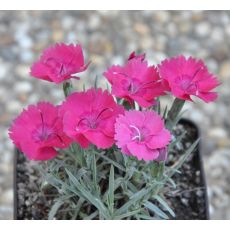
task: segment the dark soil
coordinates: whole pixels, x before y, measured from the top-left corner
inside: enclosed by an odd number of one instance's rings
[[[198,148],[191,156],[189,160],[181,167],[181,174],[176,174],[173,178],[178,187],[174,190],[170,189],[166,193],[166,198],[176,214],[176,219],[208,219],[206,191],[206,187],[204,179],[204,175]],[[42,182],[41,178],[33,167],[33,163],[26,160],[23,154],[17,154],[16,170],[15,177],[15,219],[47,219],[49,209],[52,205],[53,200],[55,196],[55,190],[49,189],[48,195],[41,191],[40,186]],[[189,147],[198,137],[198,131],[192,123],[182,121],[174,131],[176,135],[180,135],[185,129],[187,133],[181,144],[177,145],[174,153],[170,155],[167,164],[170,165],[174,163],[183,151]]]
[[[203,169],[203,165],[201,157],[200,148],[200,144],[197,149],[193,152],[187,162],[180,168],[181,174],[175,174],[172,179],[176,182],[177,188],[173,191],[167,192],[167,198],[170,205],[176,214],[176,219],[209,219],[208,204],[205,177]],[[175,130],[175,134],[180,135],[186,129],[187,133],[181,144],[177,146],[173,154],[169,156],[168,165],[173,164],[183,151],[189,147],[199,136],[197,128],[192,123],[182,120]]]

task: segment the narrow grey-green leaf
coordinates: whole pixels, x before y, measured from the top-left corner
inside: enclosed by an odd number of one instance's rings
[[[120,208],[116,211],[116,215],[121,215],[129,210],[129,208],[133,205],[138,201],[142,199],[145,195],[149,193],[151,190],[150,188],[146,189],[147,188],[144,188],[142,189],[138,192],[132,195],[129,199],[129,201],[128,201]]]
[[[108,216],[108,211],[104,204],[103,204],[101,200],[93,195],[82,186],[82,185],[72,173],[67,169],[65,169],[70,179],[76,187],[81,193],[82,196],[84,197],[98,209],[101,215],[102,214],[106,219],[110,219],[109,214]]]
[[[58,210],[63,204],[64,202],[61,200],[57,200],[53,205],[50,210],[48,215],[48,219],[51,220],[54,218]]]
[[[95,151],[95,154],[104,159],[108,162],[112,164],[119,169],[125,172],[126,172],[125,168],[116,162],[106,156],[101,153],[99,153]]]
[[[112,164],[110,169],[109,184],[109,188],[108,197],[109,205],[111,213],[113,213],[114,207],[114,168]]]
[[[157,111],[160,116],[161,113],[161,104],[159,99],[157,99]]]
[[[73,154],[72,154],[74,158],[76,161],[77,162],[79,163],[81,167],[86,166],[86,162],[84,154],[84,150],[81,148],[79,144],[75,143],[74,143],[72,144],[71,145],[71,149]]]
[[[121,220],[128,217],[133,216],[141,212],[143,210],[141,209],[136,209],[138,210],[131,211],[123,214],[115,217],[114,219],[119,220]]]
[[[179,159],[172,167],[172,169],[173,169],[175,170],[170,170],[169,174],[167,175],[170,177],[172,177],[174,175],[175,171],[176,170],[177,170],[181,167],[188,157],[194,150],[197,146],[197,143],[198,145],[200,139],[197,139],[185,152]]]
[[[167,114],[168,110],[168,106],[165,107],[165,108],[162,116],[165,121]]]
[[[92,156],[92,173],[94,186],[96,191],[98,192],[97,186],[98,188],[97,179],[97,170],[96,161],[95,154],[93,151]]]
[[[84,168],[80,168],[77,173],[76,177],[79,179],[85,175],[86,173],[87,175],[87,170]]]
[[[164,219],[169,219],[169,218],[162,210],[152,203],[148,201],[147,200],[144,204],[144,206],[153,212],[158,216]]]
[[[168,180],[168,181],[172,186],[174,188],[174,190],[177,186],[173,179],[169,177]]]
[[[128,187],[133,193],[137,193],[138,191],[138,190],[134,184],[130,181],[128,181],[126,182]]]
[[[94,88],[97,89],[98,87],[98,76],[96,75],[94,83]]]
[[[163,198],[158,195],[155,195],[154,197],[166,210],[170,213],[172,217],[175,217],[175,213],[174,212]]]
[[[96,211],[95,211],[91,214],[90,215],[85,217],[84,220],[91,220],[95,218],[95,217],[99,215],[99,213],[97,209]]]
[[[80,211],[83,204],[84,204],[85,200],[84,198],[80,197],[78,201],[75,209],[74,210],[74,216],[73,214],[72,219],[76,219]]]
[[[187,132],[188,131],[184,131],[183,133],[176,138],[177,139],[173,141],[169,144],[168,149],[168,151],[171,151],[177,143],[180,143],[181,141],[185,136]]]

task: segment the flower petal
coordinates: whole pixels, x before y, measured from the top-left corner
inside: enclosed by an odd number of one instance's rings
[[[150,140],[145,144],[151,149],[153,149],[162,148],[169,144],[170,140],[171,140],[171,136],[169,131],[165,129],[163,130],[159,133],[155,135],[152,136]]]
[[[94,144],[99,148],[104,148],[102,149],[109,148],[114,144],[114,139],[105,135],[101,132],[96,130],[88,130],[84,135],[90,142]]]
[[[132,155],[136,156],[139,159],[137,160],[142,160],[142,159],[146,161],[151,160],[153,160],[157,158],[159,154],[159,152],[158,150],[154,150],[150,149],[143,143],[131,142],[132,143],[128,143],[127,146],[128,150],[130,151]]]

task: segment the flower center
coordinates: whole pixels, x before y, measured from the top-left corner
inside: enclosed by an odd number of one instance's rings
[[[46,141],[50,138],[53,137],[54,133],[54,132],[53,128],[45,124],[42,124],[38,126],[32,133],[32,137],[35,142],[41,142]]]
[[[178,76],[178,77],[175,81],[176,84],[180,84],[181,89],[185,92],[190,94],[197,95],[198,95],[199,91],[198,93],[198,88],[196,82],[195,80],[194,82],[194,80],[196,76],[203,68],[201,68],[203,67],[199,68],[195,71],[193,75],[188,75],[184,74],[180,76]]]
[[[151,81],[143,83],[142,83],[139,81],[135,79],[132,79],[132,80],[125,84],[124,85],[124,86],[126,89],[130,94],[136,94],[140,92],[145,92],[145,90],[153,86],[157,81]]]
[[[193,77],[187,75],[183,75],[179,77],[177,78],[179,79],[176,79],[175,83],[180,85],[180,88],[185,92],[191,94],[195,94],[196,96],[198,92],[197,91],[197,86],[196,82],[193,82]]]
[[[127,90],[130,94],[134,94],[138,92],[139,88],[138,84],[136,82],[132,81],[133,82],[130,82],[127,88]]]
[[[92,116],[88,116],[86,117],[85,117],[79,120],[78,124],[77,125],[76,130],[79,131],[80,127],[82,128],[86,128],[95,129],[97,127],[97,123],[93,117]]]
[[[64,63],[60,63],[60,62],[53,58],[50,58],[46,60],[45,64],[47,65],[54,70],[55,70],[55,75],[56,73],[57,77],[62,77],[63,75],[67,75],[68,73],[68,69]]]
[[[92,113],[87,114],[82,118],[79,121],[76,128],[76,131],[79,131],[81,127],[82,129],[86,128],[95,129],[97,128],[100,121],[108,117],[108,116],[112,116],[110,115],[112,114],[107,112],[113,112],[113,109],[111,108],[106,108],[97,113]]]
[[[134,125],[130,125],[129,127],[131,128],[132,132],[132,140],[136,140],[140,142],[145,140],[148,135],[148,134],[147,130],[146,130],[142,128],[141,129],[137,127]]]

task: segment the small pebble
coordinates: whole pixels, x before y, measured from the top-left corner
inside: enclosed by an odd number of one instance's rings
[[[15,85],[14,90],[19,93],[27,93],[32,91],[32,87],[31,83],[30,83],[27,81],[22,81],[20,82],[19,82]]]
[[[211,25],[207,22],[202,22],[200,23],[196,26],[195,31],[196,32],[198,36],[204,37],[208,36],[211,32]]]

